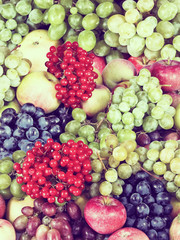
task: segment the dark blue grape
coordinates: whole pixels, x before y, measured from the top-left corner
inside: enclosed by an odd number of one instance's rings
[[[167,229],[168,228],[171,226],[172,220],[171,216],[169,215],[164,215],[163,218],[164,222],[165,221]]]
[[[152,181],[151,185],[153,192],[157,194],[158,193],[163,192],[165,189],[164,185],[161,180],[157,179],[153,181]]]
[[[142,181],[141,181],[137,184],[136,188],[136,192],[140,194],[141,196],[148,195],[151,193],[151,188],[149,183],[145,180]]]
[[[15,115],[17,114],[14,108],[8,108],[4,110],[1,115],[2,116],[5,114],[9,113]]]
[[[133,186],[130,184],[125,184],[123,188],[123,194],[128,197],[132,194],[133,190]]]
[[[151,218],[150,224],[151,222],[151,227],[156,230],[163,230],[161,229],[165,228],[166,224],[165,220],[161,217],[157,216],[155,217],[152,219]]]
[[[47,139],[52,138],[52,134],[47,131],[44,130],[43,132],[42,130],[41,137],[44,141],[47,141]]]
[[[18,146],[21,150],[25,151],[22,149],[24,149],[26,145],[30,143],[31,142],[26,139],[22,139],[18,142]]]
[[[158,240],[169,240],[169,234],[168,234],[164,231],[158,231]]]
[[[37,119],[41,117],[45,116],[45,112],[42,108],[38,107],[36,107],[36,111],[34,115],[35,118]]]
[[[21,111],[23,114],[24,112],[32,116],[34,115],[36,111],[36,107],[31,103],[25,103],[23,106],[22,104]]]
[[[134,204],[132,205],[137,205],[142,202],[143,199],[142,198],[140,194],[135,192],[136,193],[134,193],[131,195],[129,201],[130,199],[130,203]]]
[[[126,227],[133,227],[135,223],[136,219],[136,217],[137,216],[133,215],[129,217],[128,217],[125,224]]]
[[[143,218],[148,216],[150,212],[149,206],[148,205],[144,203],[141,203],[137,205],[136,208],[136,213],[137,217]]]
[[[146,233],[149,229],[150,228],[150,224],[148,220],[145,218],[137,218],[136,222],[135,223],[135,227]]]
[[[169,193],[167,192],[161,192],[157,194],[156,197],[156,202],[159,204],[164,206],[170,203],[171,198]]]
[[[3,146],[6,150],[11,151],[13,151],[17,149],[18,144],[18,140],[14,137],[10,137],[10,138],[4,140]]]
[[[120,197],[119,201],[124,205],[128,203],[128,201],[127,197],[123,196],[122,198],[120,194],[119,196]]]
[[[28,140],[33,141],[35,140],[39,137],[39,133],[38,129],[34,127],[30,127],[26,132],[26,136]]]
[[[126,209],[126,212],[128,217],[134,215],[136,210],[135,206],[133,204],[129,203],[125,204],[127,205],[124,205]]]
[[[143,198],[143,202],[149,205],[150,204],[151,204],[155,202],[155,198],[151,195],[145,195]]]
[[[168,215],[171,214],[171,213],[173,209],[172,205],[170,204],[166,204],[168,205],[164,206],[164,214]]]
[[[146,232],[148,233],[146,233],[150,240],[158,240],[157,236],[158,238],[158,234],[156,230],[152,229],[151,229]]]
[[[48,130],[48,129],[50,126],[51,125],[49,120],[48,117],[41,117],[37,120],[38,128],[41,130]]]
[[[16,118],[14,114],[10,113],[6,113],[1,116],[1,120],[0,120],[2,124],[4,124],[10,126],[14,125],[15,121]]]
[[[164,211],[163,206],[156,203],[152,203],[150,207],[150,209],[151,215],[155,216],[159,216],[163,215]]]
[[[49,132],[52,136],[54,138],[59,138],[59,135],[63,132],[61,126],[57,124],[52,125],[49,129]]]
[[[22,113],[20,117],[17,119],[16,124],[17,126],[24,129],[28,129],[33,126],[33,119],[30,115],[26,113]]]
[[[10,155],[9,150],[8,152],[5,148],[1,147],[0,148],[0,159],[3,159],[5,157],[9,157]]]
[[[14,128],[13,136],[17,138],[17,139],[21,139],[25,137],[25,130],[21,128],[16,128],[15,130]]]
[[[137,180],[138,182],[144,180],[149,179],[149,174],[147,172],[143,171],[140,171],[136,173],[134,178],[136,182]]]
[[[51,124],[56,124],[60,122],[60,119],[55,115],[49,115],[48,118]]]
[[[0,125],[0,135],[1,139],[6,139],[11,137],[12,131],[10,127],[6,125],[2,125],[1,127]]]

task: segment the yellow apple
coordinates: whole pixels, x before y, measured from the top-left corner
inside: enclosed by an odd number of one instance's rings
[[[14,100],[3,106],[0,110],[0,118],[2,113],[5,109],[9,108],[13,108],[16,112],[17,113],[21,112],[20,111],[20,105],[16,99],[14,99]]]
[[[45,63],[48,59],[46,56],[47,52],[48,52],[50,47],[52,46],[56,46],[56,47],[61,44],[61,42],[57,40],[55,41],[50,39],[48,35],[48,31],[43,29],[38,29],[32,31],[24,37],[21,43],[20,42],[20,46],[17,50],[21,52],[23,54],[23,58],[26,58],[30,60],[32,64],[30,71],[46,71],[47,69],[45,65]]]
[[[38,107],[42,108],[47,113],[49,113],[55,110],[59,107],[60,103],[60,101],[56,99],[56,94],[55,85],[59,82],[57,78],[52,74],[48,72],[44,71],[41,71],[37,72],[32,72],[25,76],[18,87],[16,93],[16,97],[20,104],[22,105],[26,103],[31,103]]]
[[[15,230],[13,226],[9,221],[4,219],[0,219],[0,239],[3,240],[16,240],[16,234]]]
[[[25,198],[21,200],[17,199],[18,198],[13,197],[8,201],[6,213],[6,219],[12,223],[18,216],[22,215],[21,209],[25,206],[28,206],[33,207],[34,200],[29,196],[25,196]]]

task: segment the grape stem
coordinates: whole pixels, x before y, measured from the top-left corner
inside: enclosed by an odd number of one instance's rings
[[[107,171],[107,169],[104,164],[103,161],[98,152],[95,153],[97,154],[99,161],[100,159],[100,161],[102,165],[104,170]]]
[[[164,179],[162,177],[158,177],[155,175],[146,170],[141,166],[140,167],[140,168],[154,178],[162,181]]]

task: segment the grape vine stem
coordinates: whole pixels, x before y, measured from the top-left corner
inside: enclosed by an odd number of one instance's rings
[[[164,179],[162,177],[158,177],[155,175],[151,173],[146,170],[141,166],[140,167],[140,168],[154,178],[162,181]]]
[[[104,163],[103,162],[103,161],[98,152],[95,153],[97,154],[99,161],[100,159],[100,161],[102,165],[104,170],[107,171],[107,169]]]

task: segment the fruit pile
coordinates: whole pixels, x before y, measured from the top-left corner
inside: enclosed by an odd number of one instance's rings
[[[0,236],[1,240],[136,240],[178,240],[180,236],[180,120],[180,7],[179,0],[50,0],[0,0]]]

